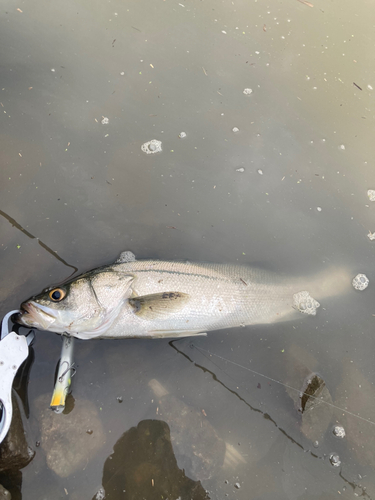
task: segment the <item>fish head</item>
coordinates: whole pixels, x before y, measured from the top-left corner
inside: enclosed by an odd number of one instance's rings
[[[131,293],[129,285],[132,278],[122,279],[112,273],[103,272],[101,273],[89,273],[60,286],[47,288],[37,295],[32,297],[21,304],[20,312],[13,317],[14,321],[24,326],[57,333],[67,333],[80,338],[96,338],[106,331],[117,317],[124,302]]]

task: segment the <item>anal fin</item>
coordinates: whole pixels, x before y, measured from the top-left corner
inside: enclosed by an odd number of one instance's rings
[[[147,332],[149,333],[151,338],[180,338],[194,336],[207,336],[207,333],[200,330],[154,330]]]

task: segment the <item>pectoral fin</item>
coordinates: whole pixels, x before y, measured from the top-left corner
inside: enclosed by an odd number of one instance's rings
[[[190,298],[188,294],[177,292],[162,292],[164,293],[159,293],[136,297],[129,299],[129,303],[133,308],[135,314],[143,319],[151,320],[156,319],[162,319],[184,307]]]

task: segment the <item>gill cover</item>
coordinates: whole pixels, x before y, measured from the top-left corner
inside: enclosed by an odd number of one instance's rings
[[[130,286],[134,279],[133,275],[122,275],[114,271],[108,270],[91,276],[90,281],[91,288],[98,306],[99,306],[98,317],[99,320],[94,328],[90,329],[83,329],[78,332],[70,332],[77,333],[77,337],[83,339],[95,338],[101,335],[109,329],[118,316],[125,302],[132,293],[131,286]]]

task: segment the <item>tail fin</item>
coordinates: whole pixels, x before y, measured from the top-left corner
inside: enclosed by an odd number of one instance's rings
[[[317,300],[333,297],[346,294],[351,290],[351,285],[352,277],[348,269],[341,267],[334,267],[319,273],[311,278],[301,280],[301,285]]]

